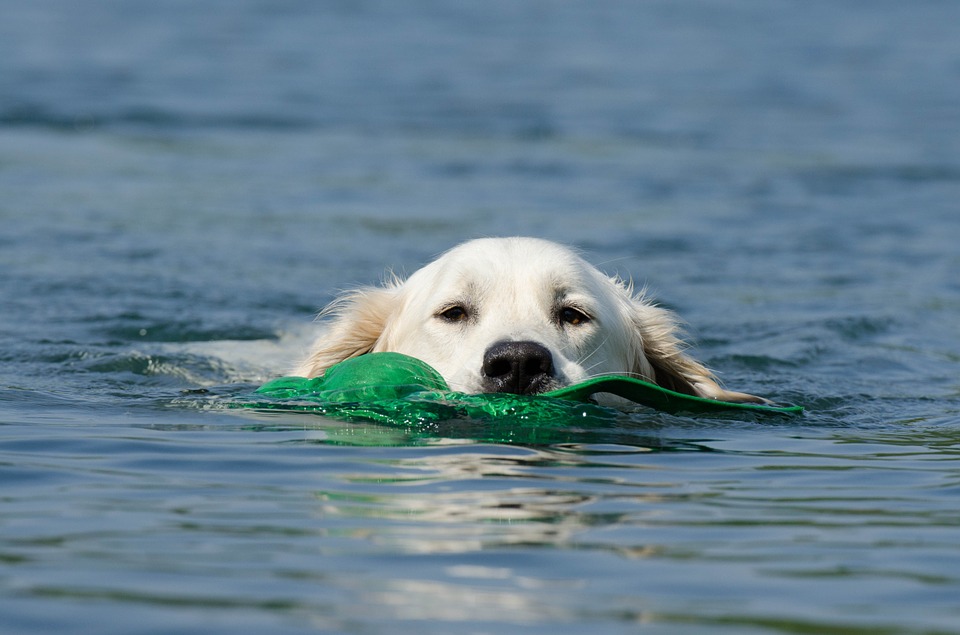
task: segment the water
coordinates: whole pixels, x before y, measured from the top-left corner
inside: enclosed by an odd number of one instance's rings
[[[12,633],[631,633],[960,633],[960,213],[960,4],[949,2],[483,2],[44,2],[0,2],[0,568],[0,631]],[[243,413],[216,407],[287,369],[310,337],[312,315],[341,288],[412,270],[464,238],[504,234],[530,234],[573,244],[607,271],[630,275],[689,321],[699,354],[733,387],[808,406],[800,420],[640,413],[608,429],[571,430],[542,444],[485,440],[476,427],[452,425],[427,436],[300,415]]]

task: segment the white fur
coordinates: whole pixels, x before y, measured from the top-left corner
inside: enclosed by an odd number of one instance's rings
[[[505,341],[531,341],[546,347],[553,359],[553,375],[546,390],[606,374],[635,375],[679,392],[729,401],[764,401],[759,397],[723,390],[710,370],[687,355],[678,334],[678,321],[672,313],[649,302],[642,292],[635,295],[629,283],[604,275],[568,248],[544,240],[529,238],[488,238],[465,242],[403,280],[394,279],[381,287],[365,287],[342,295],[320,315],[330,320],[307,358],[294,373],[303,377],[319,376],[335,363],[370,352],[393,351],[419,358],[434,367],[454,390],[471,393],[484,391],[483,358],[490,345]],[[562,320],[562,310],[571,308],[589,318],[577,324]],[[454,306],[463,308],[467,316],[460,320],[445,319],[443,312]]]

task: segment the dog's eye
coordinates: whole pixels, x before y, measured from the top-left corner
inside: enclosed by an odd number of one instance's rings
[[[561,322],[569,325],[578,326],[586,323],[590,321],[590,317],[579,310],[571,307],[563,307],[558,314]]]
[[[438,317],[450,322],[458,322],[466,320],[468,316],[466,309],[461,306],[457,305],[446,309],[439,313]]]

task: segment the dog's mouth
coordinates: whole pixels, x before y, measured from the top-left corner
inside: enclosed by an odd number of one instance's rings
[[[482,391],[490,393],[504,393],[522,395],[535,395],[558,388],[561,383],[557,378],[552,355],[548,349],[539,343],[531,341],[505,341],[494,344],[485,352],[481,370]]]

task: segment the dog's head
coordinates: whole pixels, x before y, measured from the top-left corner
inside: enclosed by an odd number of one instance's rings
[[[713,398],[742,401],[758,398],[722,390],[707,368],[685,354],[674,315],[636,295],[624,281],[604,275],[572,251],[555,243],[531,238],[492,238],[469,241],[446,253],[405,280],[395,280],[382,287],[363,288],[341,296],[323,314],[332,320],[297,374],[316,377],[337,362],[370,352],[391,351],[408,354],[430,364],[446,379],[451,389],[468,393],[497,392],[535,394],[605,374],[634,375],[680,392]]]

